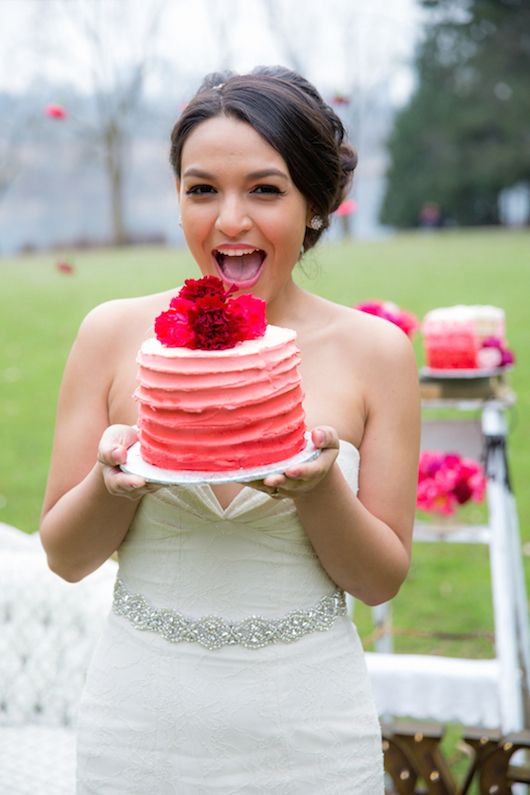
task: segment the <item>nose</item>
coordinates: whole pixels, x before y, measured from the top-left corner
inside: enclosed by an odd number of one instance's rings
[[[248,209],[245,202],[241,198],[232,196],[223,199],[219,206],[217,218],[215,224],[216,230],[229,237],[236,237],[248,231],[252,225],[252,221],[248,213]]]

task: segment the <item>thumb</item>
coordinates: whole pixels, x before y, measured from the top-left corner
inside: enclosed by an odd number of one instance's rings
[[[335,449],[339,449],[339,442],[338,435],[335,429],[330,426],[319,426],[313,429],[311,433],[312,441],[316,448],[321,449],[325,449],[330,448]]]

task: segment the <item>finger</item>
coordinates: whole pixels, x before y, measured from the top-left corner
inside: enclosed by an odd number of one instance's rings
[[[118,466],[125,463],[128,448],[130,447],[137,441],[138,437],[136,429],[130,426],[124,425],[113,425],[106,429],[101,438],[98,448],[97,458],[100,463],[110,466]]]
[[[318,426],[312,430],[311,435],[313,443],[317,449],[323,450],[326,449],[334,449],[338,450],[340,445],[337,432],[332,426]]]
[[[284,474],[275,473],[264,478],[263,483],[268,488],[278,488],[286,485],[287,479]]]
[[[107,468],[104,478],[105,485],[110,494],[117,496],[123,496],[135,499],[139,499],[149,491],[149,487],[143,479],[136,476],[127,475],[119,470],[115,470]]]

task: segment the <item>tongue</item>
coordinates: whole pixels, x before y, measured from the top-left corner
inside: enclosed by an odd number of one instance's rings
[[[252,278],[257,274],[262,263],[263,256],[259,251],[255,251],[250,254],[246,254],[238,256],[234,256],[224,255],[221,267],[224,275],[235,282],[247,280]]]

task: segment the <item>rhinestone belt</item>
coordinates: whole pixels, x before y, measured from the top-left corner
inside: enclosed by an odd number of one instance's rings
[[[142,595],[129,592],[122,580],[117,578],[114,590],[113,613],[123,617],[140,630],[155,632],[172,643],[183,642],[195,642],[211,650],[217,649],[228,645],[240,645],[250,649],[257,649],[277,642],[290,643],[310,633],[329,629],[337,616],[346,614],[346,605],[343,591],[337,590],[331,594],[323,597],[311,608],[293,611],[279,619],[270,619],[259,616],[252,616],[240,621],[229,621],[216,616],[209,616],[196,619],[188,617],[172,609],[158,608],[149,603]]]

